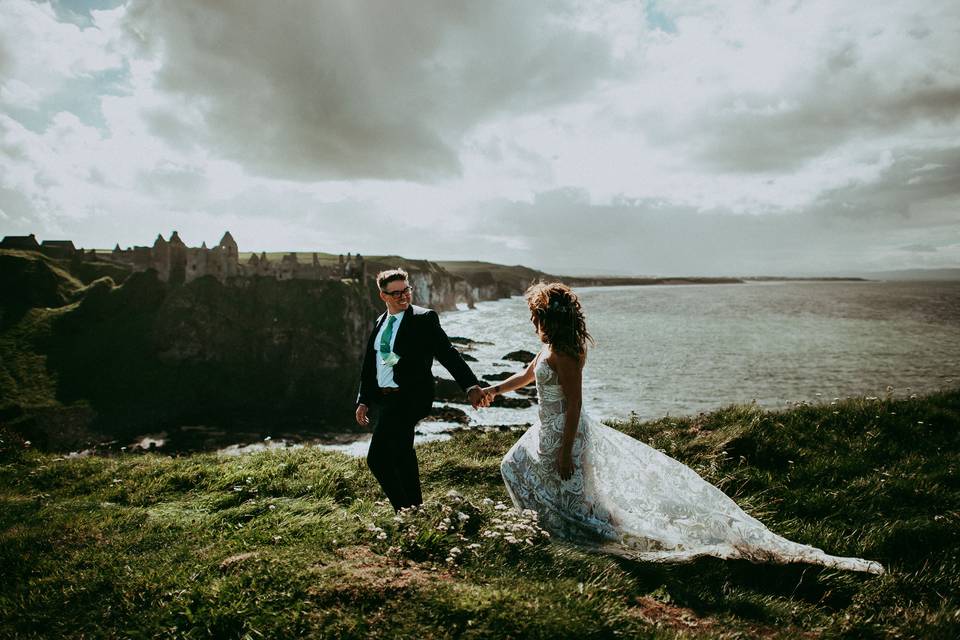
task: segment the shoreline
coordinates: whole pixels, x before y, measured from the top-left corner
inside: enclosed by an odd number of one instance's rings
[[[64,461],[91,457],[112,458],[153,454],[177,458],[199,454],[215,454],[219,456],[235,456],[271,451],[310,448],[326,451],[343,453],[354,458],[364,458],[372,433],[359,431],[291,432],[287,431],[276,436],[248,433],[246,438],[225,437],[206,447],[167,447],[171,434],[167,432],[155,432],[137,436],[124,446],[117,440],[95,444],[86,449],[71,451],[42,450],[44,454],[61,456]],[[710,415],[742,410],[753,410],[769,413],[784,413],[799,409],[825,411],[840,403],[861,402],[899,402],[922,399],[943,394],[960,393],[960,385],[918,394],[905,391],[899,394],[892,392],[880,395],[855,395],[815,401],[789,401],[778,407],[763,406],[756,403],[732,403],[718,406],[710,410],[687,414],[653,416],[641,420],[645,423],[653,423],[675,420],[698,420]],[[416,447],[435,442],[447,441],[460,434],[515,433],[520,434],[531,426],[530,422],[502,424],[465,423],[426,419],[417,424],[414,442]],[[642,418],[633,415],[624,417],[593,417],[608,425],[622,425]],[[199,433],[226,434],[223,430],[214,427],[192,426],[179,429]],[[444,402],[438,409],[457,408],[458,403]],[[523,409],[505,409],[521,413]],[[466,409],[470,405],[459,404]]]

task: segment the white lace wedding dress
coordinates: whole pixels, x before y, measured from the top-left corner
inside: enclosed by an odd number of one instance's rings
[[[768,530],[762,523],[745,513],[735,502],[688,467],[653,448],[589,417],[583,410],[573,446],[575,471],[568,481],[561,480],[556,463],[564,425],[564,398],[557,376],[542,353],[535,367],[540,419],[514,445],[501,462],[501,471],[509,494],[516,508],[535,510],[539,515],[541,525],[554,536],[636,559],[661,562],[684,561],[703,556],[777,563],[804,562],[857,571],[884,573],[880,563],[854,558],[831,556],[814,547],[792,542]]]

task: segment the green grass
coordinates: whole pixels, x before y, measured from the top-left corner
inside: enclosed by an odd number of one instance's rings
[[[530,534],[530,545],[483,534],[519,517],[488,502],[508,500],[499,475],[499,459],[517,437],[507,433],[464,433],[449,441],[419,448],[427,505],[396,520],[362,461],[314,449],[270,451],[225,459],[208,454],[171,458],[155,454],[73,459],[33,451],[7,430],[0,434],[0,637],[386,637],[781,637],[960,637],[960,391],[913,399],[857,399],[772,413],[739,405],[694,418],[673,418],[616,425],[694,467],[776,532],[837,554],[881,560],[889,573],[876,577],[803,565],[777,566],[705,559],[682,565],[657,565],[604,556]]]

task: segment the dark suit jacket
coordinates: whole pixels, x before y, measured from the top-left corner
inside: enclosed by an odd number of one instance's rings
[[[437,313],[429,309],[411,305],[405,312],[394,343],[394,352],[401,358],[394,367],[394,379],[401,390],[408,393],[412,404],[411,409],[421,417],[429,415],[434,396],[434,378],[431,367],[435,358],[445,367],[464,390],[480,383],[441,327]],[[387,315],[386,311],[377,320],[371,333],[363,356],[361,378],[357,404],[374,405],[381,397],[377,381],[374,340]]]

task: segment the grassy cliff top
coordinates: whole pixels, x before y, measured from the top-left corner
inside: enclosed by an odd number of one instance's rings
[[[153,455],[71,459],[34,452],[6,432],[0,438],[0,609],[0,636],[7,637],[543,637],[907,637],[958,638],[960,627],[960,391],[912,399],[858,399],[773,413],[739,405],[697,417],[623,422],[615,426],[689,464],[776,532],[834,553],[880,560],[889,572],[878,577],[800,565],[778,566],[706,559],[683,565],[654,565],[594,554],[544,537],[522,517],[495,504],[507,500],[498,465],[517,434],[465,432],[452,440],[418,448],[427,503],[419,512],[395,519],[362,460],[310,448],[225,457],[208,454],[174,458]]]

